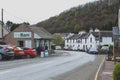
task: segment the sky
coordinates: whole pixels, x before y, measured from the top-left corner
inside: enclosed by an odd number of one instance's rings
[[[94,1],[96,0],[0,0],[0,9],[2,9],[3,7],[4,11],[3,14],[4,22],[9,21],[11,21],[15,23],[29,22],[31,24],[35,24],[42,21],[54,16],[58,15],[62,12],[66,10],[68,10],[73,7],[76,7],[83,4]],[[1,17],[0,15],[0,19],[1,21]],[[0,14],[1,16],[1,11]]]

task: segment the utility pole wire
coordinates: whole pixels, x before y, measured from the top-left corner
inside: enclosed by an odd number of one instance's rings
[[[24,22],[29,22],[27,21],[26,20],[19,17],[5,10],[4,11],[4,12],[10,15],[15,18],[20,20]]]

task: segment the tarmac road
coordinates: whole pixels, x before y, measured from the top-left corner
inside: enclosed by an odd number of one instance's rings
[[[57,51],[56,54],[58,54],[54,57],[44,58],[39,58],[39,57],[32,59],[25,59],[9,61],[4,61],[0,62],[0,80],[94,80],[95,74],[97,70],[99,65],[102,61],[104,57],[105,56],[95,55],[90,55],[86,53],[82,52],[68,51]]]

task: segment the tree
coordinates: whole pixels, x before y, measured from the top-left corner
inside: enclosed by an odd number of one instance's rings
[[[10,29],[10,31],[12,31],[17,28],[20,24],[18,24],[14,23]]]
[[[117,25],[118,23],[118,14],[119,4],[119,0],[98,0],[93,2],[87,3],[87,4],[72,8],[69,10],[63,12],[59,15],[54,17],[52,17],[47,20],[41,22],[37,24],[37,26],[41,26],[43,27],[50,32],[53,33],[69,32],[73,32],[77,33],[79,30],[83,30],[88,31],[91,27],[93,28],[97,28],[101,30],[112,30],[113,25],[114,26],[119,26]]]
[[[52,42],[56,45],[58,45],[63,46],[64,42],[64,41],[61,36],[60,34],[56,34],[55,37],[55,38]]]
[[[22,24],[31,25],[27,22],[19,23],[13,23],[12,21],[8,21],[7,20],[6,25],[8,28],[8,30],[9,28],[11,32],[12,31],[18,27],[18,26]]]
[[[114,68],[113,73],[113,80],[120,80],[120,63],[117,63]]]
[[[74,28],[74,32],[76,33],[80,31],[80,29],[79,25],[76,24]]]

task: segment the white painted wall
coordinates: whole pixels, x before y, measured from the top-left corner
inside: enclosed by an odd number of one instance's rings
[[[79,39],[72,41],[74,40],[65,40],[65,47],[70,47],[71,49],[76,50],[78,49],[87,51],[87,48],[88,50],[91,46],[92,44],[92,47],[96,47],[97,49],[98,45],[113,45],[112,37],[104,37],[102,38],[102,42],[98,41],[96,41],[95,36],[92,35],[94,34],[90,34],[87,39],[85,43],[85,39],[83,38],[84,39]],[[81,40],[78,44],[77,40]],[[92,39],[92,42],[89,40]],[[79,44],[79,48],[78,46]],[[67,45],[68,45],[69,46],[67,46]]]
[[[91,47],[97,47],[96,41],[94,36],[93,36],[91,33],[87,39],[87,44],[86,42],[87,48],[88,49]]]
[[[4,36],[10,32],[8,31],[7,31],[4,27],[3,30],[3,36]],[[2,27],[0,23],[0,38],[2,38]]]
[[[100,42],[100,45],[113,45],[112,37],[102,37],[102,42]]]

